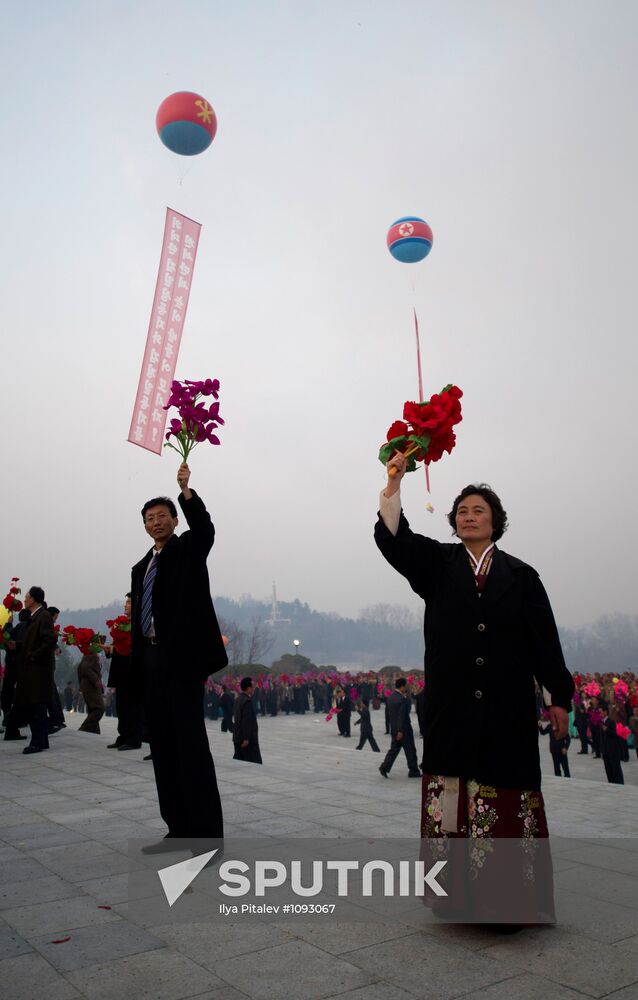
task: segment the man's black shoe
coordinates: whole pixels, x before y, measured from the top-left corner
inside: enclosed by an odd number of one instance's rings
[[[41,752],[49,748],[29,746],[23,749],[23,754],[32,754]]]
[[[123,743],[116,748],[120,751],[123,751],[139,749],[141,748],[141,744],[135,744],[135,745]]]
[[[382,776],[387,779],[388,775],[388,773],[383,765],[380,765],[378,769]]]
[[[410,778],[419,778],[421,777],[421,773],[417,770],[415,771],[409,771],[408,776]]]
[[[190,848],[190,842],[184,838],[173,837],[168,833],[164,839],[158,842],[142,847],[141,852],[146,855],[151,855],[171,852],[182,851]]]
[[[27,736],[19,734],[20,735],[9,735],[5,733],[4,739],[7,740],[26,740]]]
[[[144,762],[145,761],[149,761],[152,760],[152,754],[149,753],[149,754],[143,757]]]
[[[116,742],[115,743],[108,745],[107,746],[108,749],[114,749],[112,748],[118,749],[121,745],[120,743]]]
[[[61,729],[60,725],[49,726],[48,731],[49,735],[56,733]]]

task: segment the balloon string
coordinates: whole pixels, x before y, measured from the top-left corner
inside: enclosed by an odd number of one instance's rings
[[[192,168],[193,168],[194,164],[191,164],[183,174],[179,175],[179,186],[182,186],[183,181]]]
[[[418,376],[419,400],[422,404],[424,400],[422,373],[421,352],[420,344],[419,325],[415,306],[413,308],[414,317],[417,357]],[[429,470],[427,465],[424,465],[427,491],[430,494]]]

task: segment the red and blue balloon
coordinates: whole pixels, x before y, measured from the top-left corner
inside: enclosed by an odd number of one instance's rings
[[[166,147],[178,155],[193,156],[203,152],[211,145],[217,130],[217,120],[214,110],[208,101],[200,95],[192,92],[177,92],[166,98],[159,106],[156,117],[156,127],[161,140]]]
[[[407,216],[397,220],[390,226],[387,236],[387,245],[390,252],[395,259],[403,263],[415,263],[424,259],[430,252],[433,241],[432,230],[425,220],[415,216]]]

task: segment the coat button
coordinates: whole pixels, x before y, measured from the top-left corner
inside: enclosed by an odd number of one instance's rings
[[[475,662],[477,666],[481,666],[484,665],[484,660],[482,657],[478,657]]]
[[[481,699],[482,697],[482,692],[481,690],[477,690],[476,692],[475,690],[475,698],[477,699]]]
[[[482,623],[478,625],[478,630],[481,632],[485,631],[485,627],[486,628],[485,624]]]

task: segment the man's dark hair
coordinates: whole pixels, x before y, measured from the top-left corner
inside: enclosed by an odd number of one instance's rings
[[[405,677],[400,677],[396,679],[395,684],[395,688],[398,689],[405,687],[407,685],[407,681]]]
[[[448,520],[456,536],[456,519],[458,508],[463,500],[472,495],[479,495],[490,506],[492,513],[493,530],[491,538],[492,542],[497,542],[508,528],[507,514],[497,494],[486,484],[470,484],[464,488],[454,501],[452,509],[448,515]]]
[[[37,586],[33,586],[29,588],[28,593],[35,602],[41,605],[44,604],[45,598],[45,593],[42,587]]]
[[[127,600],[128,599],[131,599],[132,595],[132,593],[131,592],[127,592],[125,596]]]
[[[245,691],[254,684],[251,677],[243,677],[240,682],[240,687],[242,691]]]
[[[141,512],[143,520],[145,520],[146,511],[156,506],[166,506],[173,518],[177,518],[177,509],[172,499],[168,497],[157,497],[147,501],[144,505]]]
[[[48,606],[48,610],[52,617],[53,616],[57,614],[60,615],[60,609],[54,606]]]
[[[365,697],[364,696],[361,700],[362,704],[367,708],[369,705],[369,699]]]

